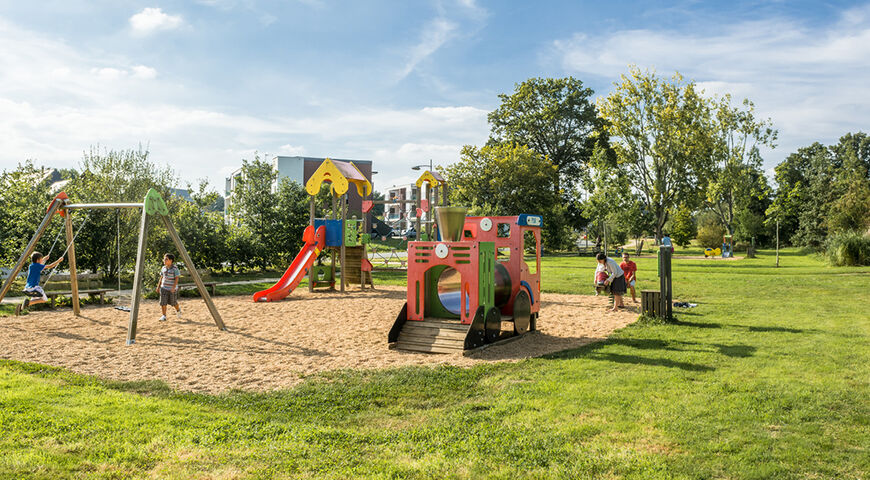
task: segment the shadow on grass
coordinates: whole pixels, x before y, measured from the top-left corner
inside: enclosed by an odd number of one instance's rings
[[[634,355],[628,355],[609,353],[598,353],[594,352],[586,357],[593,360],[608,361],[618,363],[657,366],[672,368],[677,368],[688,371],[699,371],[703,372],[716,370],[714,367],[686,362],[675,361],[663,358],[653,358]]]
[[[809,331],[802,329],[791,328],[785,327],[776,327],[754,326],[748,326],[747,329],[751,332],[770,332],[793,333],[806,333]]]

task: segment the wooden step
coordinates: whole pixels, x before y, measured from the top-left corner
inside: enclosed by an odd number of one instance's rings
[[[392,347],[398,350],[429,353],[445,353],[443,354],[461,353],[463,349],[450,348],[438,346],[425,345],[403,344],[398,343]]]
[[[466,331],[462,331],[451,329],[447,329],[429,326],[410,326],[406,325],[402,332],[408,334],[412,334],[420,336],[425,336],[447,338],[453,338],[464,339],[467,333]]]
[[[410,334],[403,332],[399,335],[398,342],[402,343],[402,342],[422,344],[427,344],[445,346],[459,346],[461,349],[464,344],[464,338],[460,339],[454,338],[436,337],[424,335]]]
[[[394,347],[401,350],[435,353],[461,353],[464,349],[465,339],[469,326],[460,324],[458,320],[435,318],[427,318],[422,321],[406,321]]]

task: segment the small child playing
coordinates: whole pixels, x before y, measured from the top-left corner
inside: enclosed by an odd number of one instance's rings
[[[620,266],[624,272],[627,283],[630,289],[633,303],[637,303],[635,290],[636,280],[636,275],[637,267],[635,262],[631,261],[628,253],[624,252],[622,256],[623,261]]]
[[[16,306],[16,315],[19,314],[22,308],[26,309],[31,305],[42,303],[47,301],[48,299],[43,289],[40,285],[42,271],[46,268],[53,268],[60,264],[65,258],[61,257],[56,261],[48,265],[44,264],[50,259],[39,252],[34,252],[31,256],[32,264],[29,266],[26,284],[24,292],[28,294],[36,294],[42,297],[26,298],[23,303]]]
[[[598,296],[603,292],[607,292],[607,287],[606,282],[609,276],[609,274],[606,270],[605,266],[599,263],[595,271],[595,280],[594,280],[596,291],[595,295]]]
[[[162,316],[158,319],[161,321],[166,321],[167,305],[173,306],[176,311],[177,318],[181,320],[180,308],[177,301],[178,286],[180,275],[180,271],[174,263],[175,256],[168,253],[163,256],[164,265],[161,269],[161,278],[156,289],[160,296],[160,304],[162,311]]]

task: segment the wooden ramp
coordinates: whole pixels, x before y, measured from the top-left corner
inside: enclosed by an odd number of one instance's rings
[[[396,342],[390,347],[400,350],[434,353],[462,353],[465,348],[465,341],[470,325],[461,325],[458,320],[427,318],[422,321],[406,321],[399,334]]]

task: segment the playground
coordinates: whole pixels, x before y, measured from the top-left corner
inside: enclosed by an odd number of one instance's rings
[[[308,375],[331,370],[354,368],[368,369],[417,365],[445,365],[468,366],[489,362],[517,361],[584,345],[607,337],[610,333],[635,321],[638,314],[636,307],[615,313],[601,313],[608,298],[584,295],[544,294],[541,311],[547,320],[540,324],[538,332],[464,356],[458,353],[437,355],[386,349],[385,335],[405,300],[405,290],[398,287],[383,286],[374,291],[322,292],[310,293],[305,289],[296,290],[293,301],[252,304],[248,296],[217,297],[213,300],[227,322],[227,332],[214,328],[206,305],[194,298],[182,301],[184,320],[157,321],[159,309],[155,301],[144,301],[141,307],[140,330],[135,347],[125,346],[126,316],[111,307],[88,306],[79,317],[72,316],[70,309],[36,312],[26,316],[5,318],[0,328],[0,357],[67,368],[73,372],[122,381],[160,380],[177,389],[214,393],[237,389],[265,391],[295,386]]]

